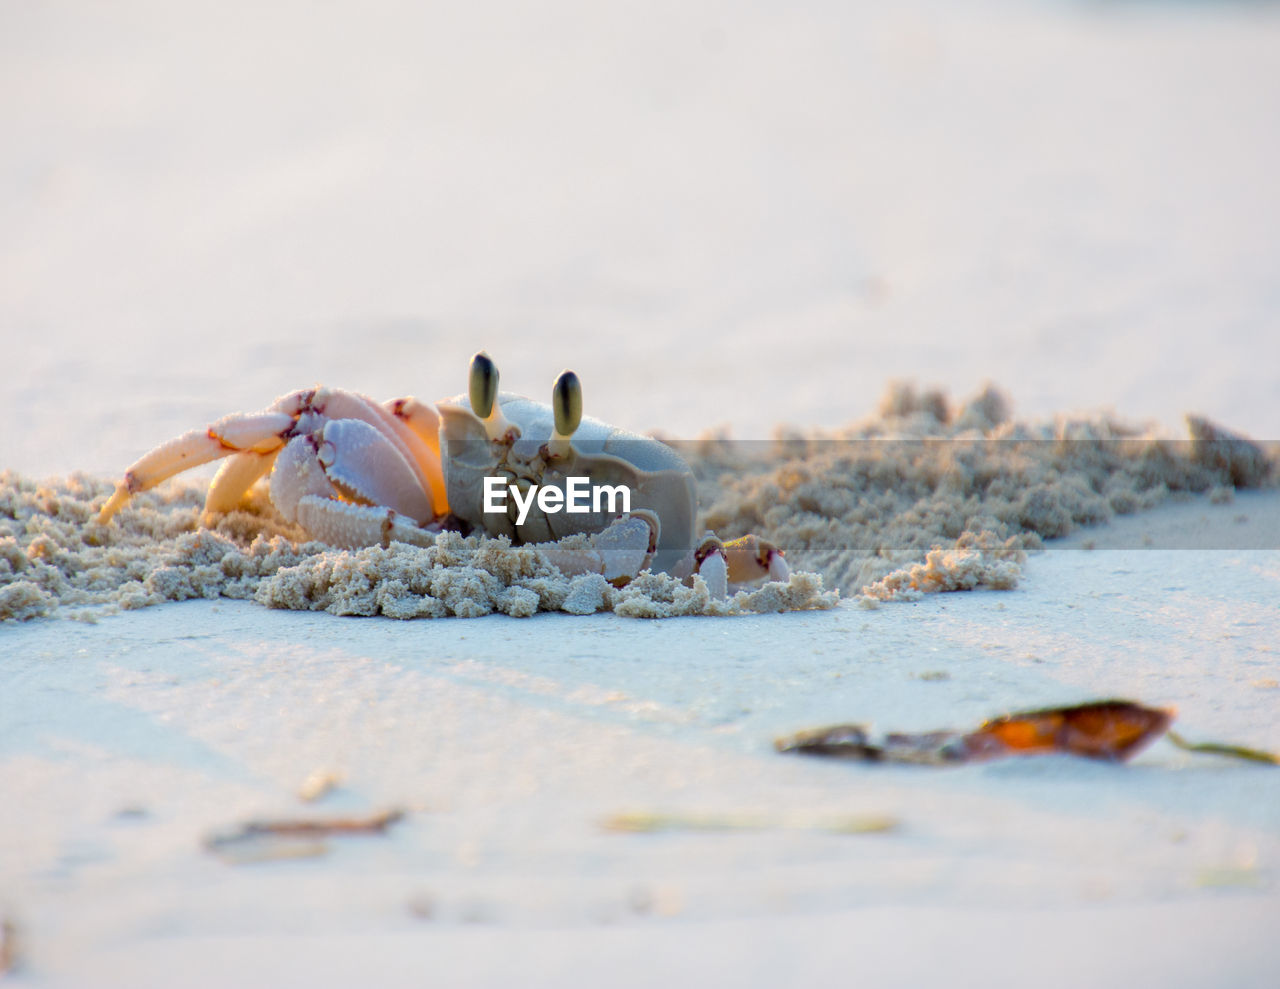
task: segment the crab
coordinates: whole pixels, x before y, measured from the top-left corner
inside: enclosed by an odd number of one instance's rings
[[[486,353],[472,358],[468,393],[435,403],[404,397],[382,404],[356,392],[320,387],[285,394],[262,412],[233,414],[155,447],[131,466],[96,518],[106,525],[132,496],[197,465],[225,458],[206,493],[203,522],[236,508],[247,491],[269,472],[269,497],[280,514],[320,541],[345,549],[402,542],[426,546],[445,528],[476,529],[535,546],[544,558],[567,574],[598,573],[620,587],[648,568],[688,581],[701,574],[713,595],[724,597],[730,586],[763,579],[786,580],[790,573],[782,551],[753,535],[724,543],[711,533],[696,538],[697,497],[693,474],[684,460],[668,445],[583,415],[581,385],[574,371],[564,371],[553,384],[551,405],[498,390],[499,372]],[[555,511],[556,503],[567,506],[576,478],[630,492],[630,505],[620,512],[616,500],[591,502],[587,511]],[[510,496],[500,509],[491,495],[501,489]],[[532,497],[538,488],[556,491],[550,499]]]

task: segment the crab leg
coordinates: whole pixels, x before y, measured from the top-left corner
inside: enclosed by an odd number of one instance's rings
[[[248,490],[271,469],[276,459],[277,452],[265,454],[248,451],[233,455],[224,461],[212,481],[205,501],[204,512],[206,516],[222,514],[234,510]]]
[[[411,429],[414,434],[424,443],[438,462],[440,453],[439,440],[440,417],[433,404],[422,402],[412,396],[393,400],[385,404],[389,412]]]
[[[416,522],[392,509],[354,504],[323,496],[309,495],[299,500],[296,510],[297,521],[313,537],[338,548],[353,549],[379,545],[386,549],[392,541],[424,546],[434,542],[435,532],[419,526]]]
[[[403,423],[409,433],[408,446],[412,455],[411,462],[427,480],[435,514],[440,517],[448,512],[446,488],[443,473],[439,438],[440,418],[434,406],[411,398],[396,400],[388,411],[397,423]]]
[[[266,412],[257,414],[227,416],[207,428],[194,430],[164,444],[146,454],[127,470],[124,477],[97,517],[99,524],[106,523],[136,493],[146,490],[187,469],[238,452],[270,453],[280,449],[285,435],[293,425],[292,417],[282,412]]]

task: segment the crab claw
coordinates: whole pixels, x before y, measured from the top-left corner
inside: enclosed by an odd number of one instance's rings
[[[730,583],[742,583],[766,577],[772,581],[785,581],[789,579],[790,569],[781,550],[771,543],[754,535],[747,535],[724,544],[723,549],[727,559],[728,579]]]
[[[624,515],[615,520],[607,529],[588,537],[588,546],[570,550],[556,542],[537,544],[537,548],[544,559],[568,575],[599,573],[616,586],[623,586],[649,565],[655,547],[657,531],[657,517],[643,510],[632,515]]]
[[[745,536],[726,543],[708,531],[698,545],[674,573],[687,579],[694,573],[704,578],[713,597],[722,598],[727,596],[730,586],[744,584],[764,578],[774,581],[789,580],[790,570],[781,551],[771,543],[754,535]]]
[[[469,396],[473,413],[482,420],[490,441],[510,442],[513,436],[519,436],[519,430],[502,413],[498,399],[499,374],[495,364],[485,352],[481,351],[473,356],[470,367],[469,384]]]
[[[702,576],[707,583],[709,592],[713,598],[722,599],[727,596],[730,570],[724,543],[713,534],[708,533],[694,552],[694,572]]]

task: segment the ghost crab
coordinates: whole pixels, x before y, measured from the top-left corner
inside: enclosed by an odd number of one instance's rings
[[[363,394],[319,387],[286,394],[261,413],[236,413],[156,447],[131,466],[96,519],[105,525],[134,495],[199,464],[225,458],[206,495],[205,519],[234,509],[247,491],[269,471],[270,498],[279,512],[319,540],[345,549],[400,541],[427,545],[445,526],[479,529],[536,546],[546,560],[568,574],[597,572],[620,587],[648,567],[687,580],[701,573],[713,594],[724,597],[729,585],[765,578],[785,580],[790,572],[780,550],[752,535],[724,544],[711,533],[695,540],[697,503],[693,474],[681,456],[665,444],[582,415],[581,385],[573,371],[564,371],[553,385],[551,406],[498,390],[498,371],[483,352],[472,358],[469,393],[433,404],[406,397],[380,404]],[[503,511],[486,511],[485,478],[494,478],[530,505],[534,486],[559,490],[562,504],[572,477],[588,478],[593,485],[625,486],[630,492],[630,511],[618,513],[599,503],[582,512],[527,511],[522,519],[512,498]]]

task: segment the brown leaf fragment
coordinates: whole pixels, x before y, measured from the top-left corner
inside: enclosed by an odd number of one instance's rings
[[[965,738],[955,731],[943,730],[918,734],[890,733],[885,736],[882,748],[882,757],[888,761],[932,765],[948,764],[965,761],[968,757],[964,744]]]
[[[271,821],[250,821],[231,831],[209,836],[205,842],[206,849],[237,863],[284,858],[312,857],[326,852],[325,838],[344,835],[381,834],[404,816],[402,811],[395,809],[361,818],[288,819]]]
[[[921,733],[890,733],[873,742],[862,725],[840,725],[803,732],[775,741],[777,751],[856,759],[862,761],[941,765],[983,761],[1014,755],[1062,753],[1110,761],[1124,761],[1167,730],[1174,717],[1174,711],[1148,707],[1126,700],[1105,700],[1079,705],[1015,713],[992,719],[968,734],[949,730]]]
[[[1090,758],[1114,761],[1125,761],[1167,730],[1174,717],[1174,711],[1148,707],[1126,700],[1105,700],[1073,706],[1016,713],[990,720],[963,738],[970,760],[995,758],[1008,754],[1066,753]]]
[[[794,752],[870,762],[884,761],[935,765],[963,761],[968,757],[963,747],[956,747],[964,738],[958,731],[942,731],[918,734],[889,733],[880,742],[872,742],[864,726],[849,724],[807,731],[775,741],[775,748],[781,752]]]
[[[775,749],[780,752],[800,752],[808,754],[873,761],[878,761],[882,754],[880,748],[872,744],[864,726],[853,724],[844,724],[801,732],[789,737],[780,738],[775,741]]]
[[[397,809],[381,812],[366,818],[331,818],[249,822],[241,830],[246,835],[268,835],[295,837],[331,836],[341,834],[364,833],[382,833],[392,824],[398,822],[405,814]]]

